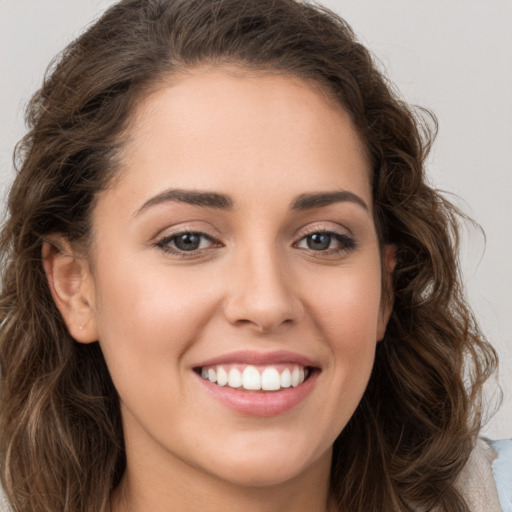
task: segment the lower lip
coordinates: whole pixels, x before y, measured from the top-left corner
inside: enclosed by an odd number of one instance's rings
[[[266,392],[262,391],[246,391],[238,390],[225,386],[220,386],[209,381],[194,373],[204,387],[213,397],[224,405],[240,414],[248,416],[265,417],[275,416],[286,413],[304,400],[312,390],[316,382],[319,373],[315,371],[301,384],[296,387],[285,388],[279,391]]]

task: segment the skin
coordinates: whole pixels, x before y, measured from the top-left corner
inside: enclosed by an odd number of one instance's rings
[[[369,379],[377,343],[383,336],[391,307],[381,291],[382,274],[389,276],[395,263],[393,247],[381,249],[373,220],[369,164],[358,136],[347,113],[309,85],[293,77],[202,68],[170,82],[144,100],[137,108],[122,155],[121,173],[110,188],[100,194],[93,216],[93,250],[88,259],[72,255],[72,248],[62,240],[66,253],[45,248],[44,258],[52,293],[72,335],[81,343],[99,342],[120,397],[127,452],[127,472],[113,496],[113,510],[148,511],[326,511],[330,507],[328,486],[332,444],[357,407]],[[312,391],[296,406],[283,414],[263,418],[239,414],[207,394],[193,369],[199,362],[240,349],[261,353],[286,350],[311,358],[319,367]],[[198,206],[172,200],[156,202],[153,198],[175,189],[224,193],[234,203],[231,209]],[[302,193],[348,191],[362,201],[344,200],[314,208],[294,209],[290,206]],[[184,230],[207,233],[198,251],[178,253],[171,236]],[[333,234],[326,250],[310,249],[307,236],[324,231],[342,234],[341,242]]]

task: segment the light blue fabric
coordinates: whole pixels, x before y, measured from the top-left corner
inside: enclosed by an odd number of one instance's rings
[[[502,510],[502,512],[512,512],[512,439],[504,439],[506,440],[488,441],[499,454],[492,464],[492,470]]]

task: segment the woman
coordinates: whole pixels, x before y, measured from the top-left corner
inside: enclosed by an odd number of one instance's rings
[[[1,236],[4,261],[1,318],[2,417],[0,429],[2,485],[13,510],[114,511],[164,510],[351,511],[459,510],[500,509],[490,462],[505,458],[479,440],[481,387],[496,365],[496,355],[481,334],[464,299],[457,273],[457,210],[426,184],[423,165],[431,141],[427,125],[395,97],[345,22],[325,10],[289,0],[124,1],[115,6],[66,50],[29,106],[31,129],[19,149],[21,166],[9,198],[9,217]]]

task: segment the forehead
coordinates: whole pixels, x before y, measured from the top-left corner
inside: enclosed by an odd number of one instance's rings
[[[351,188],[371,206],[369,179],[370,168],[363,144],[347,112],[317,86],[290,75],[243,71],[225,68],[200,68],[168,81],[141,101],[134,112],[121,155],[120,178],[114,188],[130,184],[133,195],[149,197],[164,188],[189,188],[216,191],[220,188],[228,193],[266,197],[270,194],[296,196],[305,192]]]

